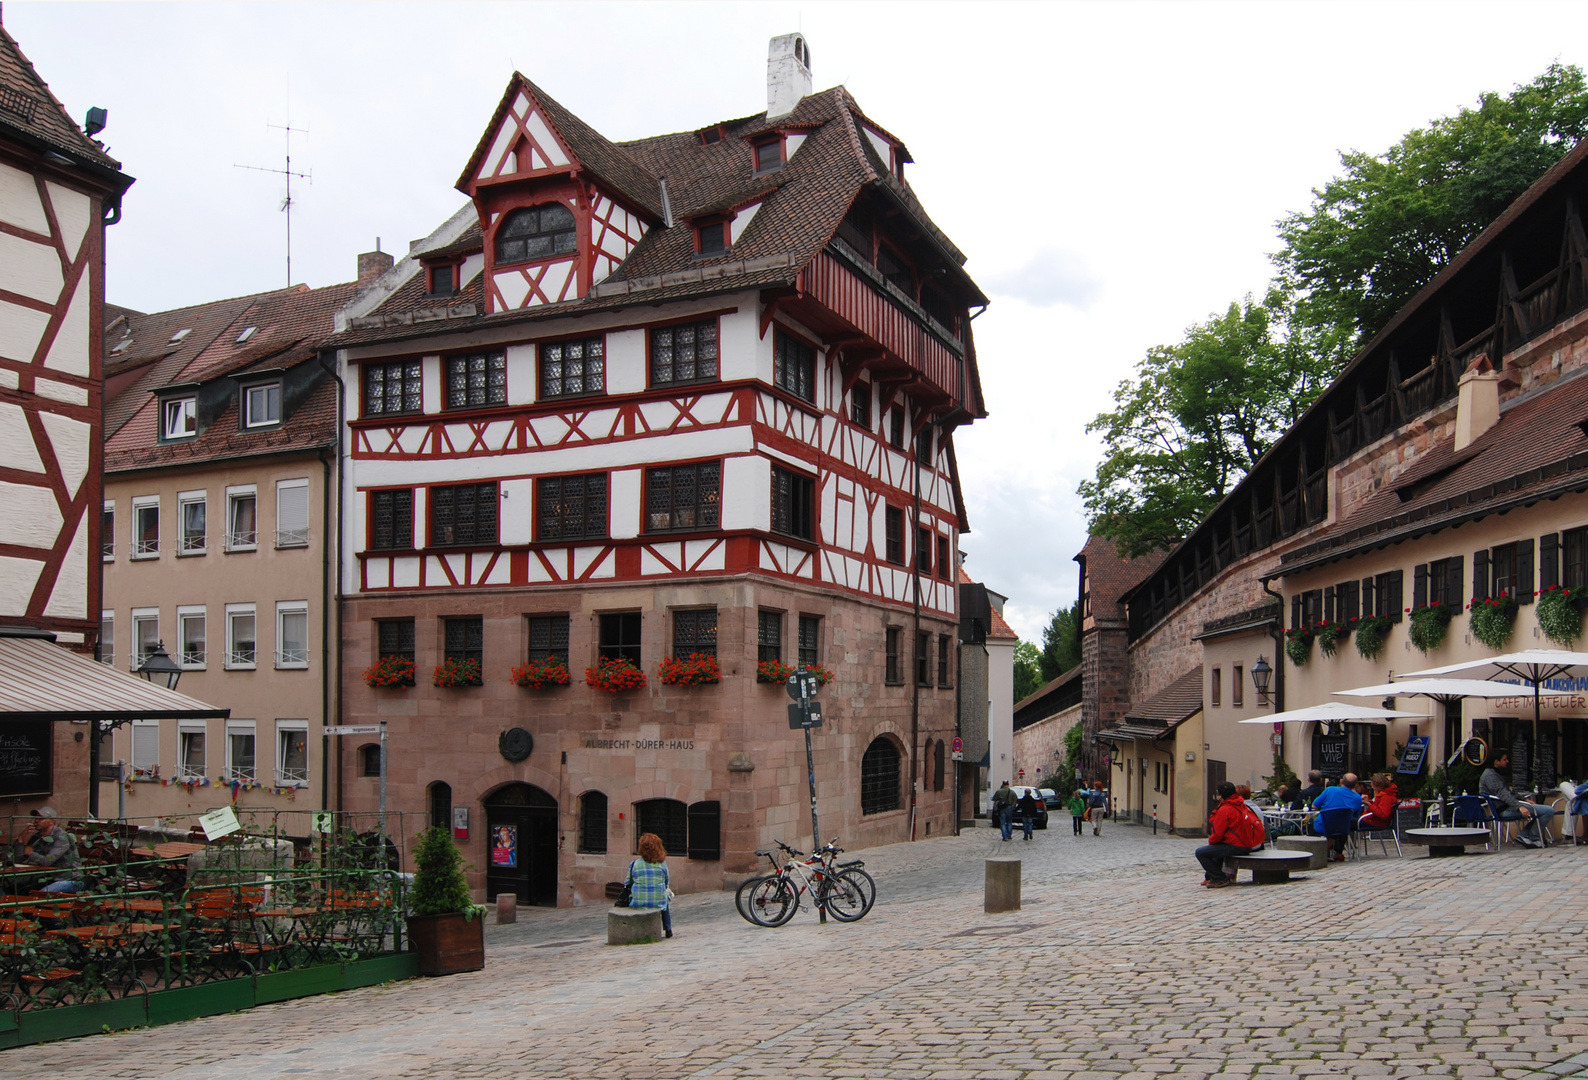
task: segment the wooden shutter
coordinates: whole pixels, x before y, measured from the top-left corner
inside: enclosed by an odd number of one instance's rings
[[[1368,617],[1376,614],[1374,591],[1374,578],[1366,577],[1361,580],[1360,586],[1361,590],[1361,617]]]
[[[1324,587],[1323,594],[1323,619],[1327,622],[1333,622],[1336,618],[1336,589],[1333,585]]]
[[[1302,625],[1302,595],[1299,593],[1292,595],[1291,614],[1291,629],[1299,629]]]
[[[1472,601],[1476,602],[1487,599],[1489,595],[1489,553],[1487,548],[1474,553],[1472,580]]]
[[[1395,570],[1383,575],[1384,580],[1383,595],[1378,598],[1379,614],[1388,616],[1392,622],[1399,623],[1403,620],[1404,598],[1404,570]]]
[[[1424,564],[1416,564],[1414,568],[1414,576],[1412,606],[1415,609],[1424,606],[1428,603],[1428,566]]]
[[[1538,590],[1542,592],[1560,583],[1559,568],[1559,533],[1548,533],[1538,539]]]
[[[1340,609],[1339,618],[1343,621],[1360,616],[1360,591],[1358,582],[1353,580],[1341,584],[1337,587],[1338,603]]]
[[[1519,603],[1524,605],[1533,603],[1535,592],[1534,559],[1534,539],[1529,538],[1515,542],[1515,563],[1516,585],[1514,591]]]
[[[689,805],[687,813],[687,848],[688,858],[696,860],[721,860],[721,824],[720,801],[707,801]]]
[[[1451,556],[1445,560],[1446,574],[1445,603],[1459,612],[1464,606],[1463,594],[1464,572],[1464,556]]]

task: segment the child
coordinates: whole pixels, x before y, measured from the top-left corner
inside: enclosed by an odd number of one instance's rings
[[[1067,805],[1072,817],[1073,831],[1076,836],[1082,835],[1082,828],[1083,820],[1086,810],[1086,801],[1081,792],[1078,790],[1072,793]]]

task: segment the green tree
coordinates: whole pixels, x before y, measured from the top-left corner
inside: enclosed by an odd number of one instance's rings
[[[1040,654],[1040,678],[1042,683],[1048,682],[1074,667],[1080,663],[1080,605],[1078,600],[1070,607],[1055,610],[1043,631],[1043,644]]]
[[[1579,67],[1554,63],[1532,82],[1515,87],[1510,94],[1483,93],[1476,105],[1411,132],[1380,155],[1352,151],[1340,153],[1343,173],[1315,192],[1310,210],[1285,217],[1278,225],[1283,247],[1274,257],[1282,287],[1295,296],[1298,321],[1325,331],[1346,330],[1353,345],[1367,342],[1409,300],[1526,189],[1588,133],[1588,86]]]
[[[1042,654],[1034,643],[1022,640],[1016,644],[1014,655],[1013,701],[1019,702],[1042,686],[1045,681],[1042,674]]]
[[[461,866],[461,855],[453,841],[450,830],[435,826],[421,834],[415,853],[416,872],[410,896],[412,913],[422,916],[474,911],[466,876]]]

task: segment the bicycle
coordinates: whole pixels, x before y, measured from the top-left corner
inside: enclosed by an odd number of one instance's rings
[[[843,922],[857,921],[869,912],[875,900],[875,881],[862,868],[860,859],[838,864],[835,859],[844,849],[836,847],[836,838],[810,857],[778,840],[776,845],[790,857],[780,868],[772,851],[757,851],[756,855],[768,858],[774,873],[746,880],[736,893],[736,905],[741,915],[754,924],[769,927],[781,926],[793,918],[806,891],[810,891],[818,907]]]

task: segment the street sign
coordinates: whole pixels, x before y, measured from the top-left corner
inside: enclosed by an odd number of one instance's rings
[[[821,727],[822,721],[821,706],[819,702],[811,701],[808,707],[809,723],[805,719],[805,710],[800,703],[790,704],[788,708],[789,726],[791,730],[797,730]]]
[[[956,750],[951,752],[951,760],[956,761],[963,761],[963,751]]]
[[[955,736],[952,741],[951,749],[954,754],[961,754],[964,748],[962,737]]]
[[[1023,779],[1025,775],[1025,770],[1021,768],[1018,772],[1018,776]]]
[[[377,725],[351,725],[329,726],[323,728],[323,733],[328,736],[353,735],[379,734],[382,726]]]
[[[209,841],[213,841],[237,831],[241,828],[235,813],[229,805],[205,814],[199,818],[199,823]]]
[[[790,698],[797,702],[803,700],[815,698],[818,688],[816,675],[808,670],[802,669],[789,676],[786,685],[786,690]]]
[[[328,834],[333,832],[333,814],[329,811],[317,811],[312,814],[311,825],[312,831],[317,834]]]

